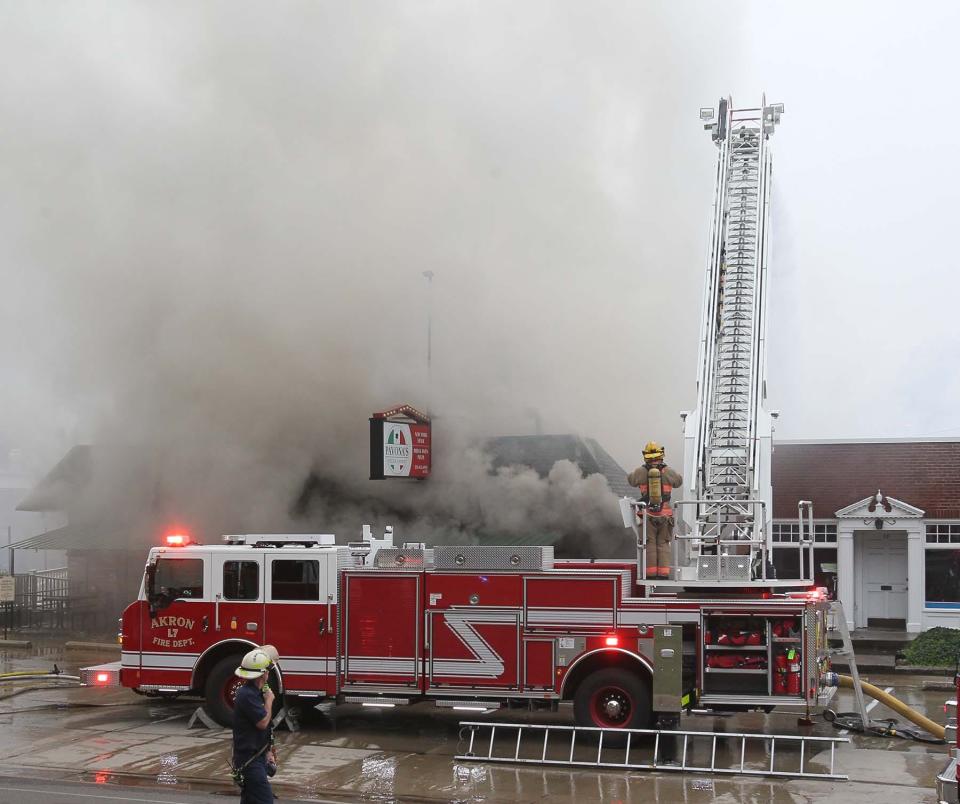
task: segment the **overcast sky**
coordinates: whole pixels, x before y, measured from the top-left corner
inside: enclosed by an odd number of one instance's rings
[[[76,441],[209,441],[212,450],[234,445],[244,469],[279,445],[296,445],[299,470],[321,455],[363,473],[367,413],[400,400],[430,407],[448,430],[488,434],[532,432],[538,416],[545,431],[593,435],[626,467],[636,463],[645,440],[659,438],[678,454],[681,410],[694,405],[698,329],[716,150],[697,118],[698,109],[729,93],[737,106],[782,101],[786,111],[775,138],[768,389],[783,438],[960,435],[955,251],[960,173],[955,53],[960,7],[953,3],[861,3],[409,2],[405,3],[27,2],[0,2],[0,360],[6,385],[0,408],[2,438],[44,470]],[[425,270],[434,270],[434,380],[428,389],[424,360],[427,305]]]

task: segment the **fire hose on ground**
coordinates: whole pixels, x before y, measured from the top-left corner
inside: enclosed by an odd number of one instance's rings
[[[895,719],[868,720],[865,724],[859,712],[847,712],[837,713],[827,709],[824,713],[824,719],[832,723],[834,727],[879,736],[908,738],[922,742],[941,744],[945,742],[945,728],[911,708],[898,699],[872,684],[861,680],[860,686],[863,693],[878,701],[933,736],[929,738],[917,729],[899,727]],[[843,688],[854,689],[854,682],[851,676],[832,673],[828,675],[828,685]]]

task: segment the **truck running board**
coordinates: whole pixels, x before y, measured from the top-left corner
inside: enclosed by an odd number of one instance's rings
[[[436,708],[448,708],[457,711],[468,711],[484,713],[497,710],[502,708],[502,702],[497,700],[457,699],[439,699],[434,701]]]
[[[375,708],[393,708],[399,706],[404,706],[410,704],[410,698],[364,695],[345,695],[343,699],[343,703],[355,704],[359,704],[366,707]]]
[[[461,722],[461,740],[468,740],[467,751],[456,756],[456,760],[637,770],[688,772],[773,777],[825,779],[846,781],[848,777],[835,771],[835,750],[838,743],[850,743],[848,738],[639,729],[609,729],[586,727],[478,722]]]

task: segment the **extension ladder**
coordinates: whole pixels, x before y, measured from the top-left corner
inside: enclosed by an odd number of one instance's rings
[[[850,742],[847,738],[639,729],[621,729],[467,721],[461,723],[461,741],[468,738],[466,753],[456,755],[456,760],[637,770],[672,771],[738,775],[847,780],[848,776],[835,772],[835,753],[837,744]],[[822,763],[818,753],[829,749],[828,772],[809,769],[810,762]],[[799,762],[796,751],[783,751],[784,746],[799,745]]]

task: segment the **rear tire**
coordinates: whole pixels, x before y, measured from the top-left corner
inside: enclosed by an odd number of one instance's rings
[[[622,668],[609,668],[592,673],[581,683],[574,697],[574,712],[577,725],[610,729],[640,729],[649,728],[653,722],[652,699],[649,684],[645,678]]]

